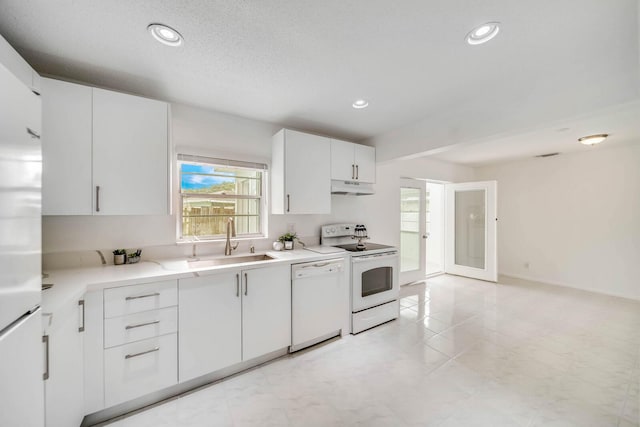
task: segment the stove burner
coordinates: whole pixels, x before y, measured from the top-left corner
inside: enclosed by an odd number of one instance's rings
[[[364,243],[360,245],[355,243],[353,244],[333,245],[339,248],[344,249],[350,252],[363,252],[381,249],[393,249],[393,246],[384,245],[373,243],[369,243],[365,245]]]

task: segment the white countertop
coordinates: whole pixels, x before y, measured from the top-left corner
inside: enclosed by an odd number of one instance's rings
[[[42,292],[42,307],[44,313],[54,313],[63,305],[80,299],[88,291],[93,291],[111,287],[124,286],[152,280],[164,280],[197,277],[200,273],[239,268],[248,269],[283,263],[296,263],[348,256],[347,252],[338,254],[321,254],[301,249],[286,251],[270,251],[265,253],[274,260],[268,260],[213,266],[201,268],[188,268],[187,258],[177,259],[160,259],[124,265],[108,265],[96,267],[53,270],[45,271],[49,275],[44,281],[55,285],[50,289]],[[216,256],[200,257],[201,260],[221,258],[228,259],[259,254],[242,253],[227,257]]]

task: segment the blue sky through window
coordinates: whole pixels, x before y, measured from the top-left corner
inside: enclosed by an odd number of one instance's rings
[[[188,190],[201,189],[207,188],[213,185],[220,184],[226,182],[233,182],[235,179],[232,172],[224,172],[216,171],[214,166],[208,165],[182,163],[181,166],[181,170],[184,174],[181,174],[181,187]],[[230,175],[228,178],[217,176],[208,176],[205,174],[214,174],[212,173]]]

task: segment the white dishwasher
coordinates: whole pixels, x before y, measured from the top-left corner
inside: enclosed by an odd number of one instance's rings
[[[290,348],[291,353],[341,334],[345,319],[349,312],[349,284],[345,276],[345,258],[339,258],[292,265],[292,344]]]

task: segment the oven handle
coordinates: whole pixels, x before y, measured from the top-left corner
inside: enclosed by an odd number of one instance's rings
[[[390,252],[387,253],[377,254],[362,256],[352,257],[352,263],[357,263],[370,261],[375,259],[376,261],[379,260],[387,259],[392,258],[397,258],[398,256],[398,252],[394,252],[388,253]]]

